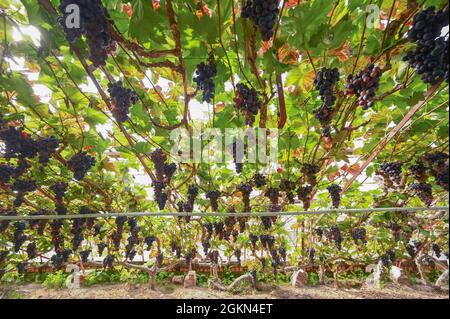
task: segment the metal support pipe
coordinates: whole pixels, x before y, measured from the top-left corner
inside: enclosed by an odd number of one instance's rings
[[[312,211],[280,212],[261,212],[239,213],[217,213],[205,212],[181,213],[159,212],[109,213],[84,214],[70,215],[59,215],[7,216],[0,216],[0,221],[33,220],[79,219],[82,218],[106,218],[122,216],[131,217],[184,217],[188,216],[193,217],[197,216],[202,217],[249,217],[272,216],[289,216],[312,215],[333,214],[337,214],[341,213],[350,214],[381,212],[409,212],[411,213],[421,211],[449,211],[449,206],[445,206],[443,207],[400,207],[378,208],[337,209],[333,209]]]

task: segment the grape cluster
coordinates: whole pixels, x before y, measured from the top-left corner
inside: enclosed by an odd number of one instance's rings
[[[188,192],[187,198],[187,202],[185,206],[185,212],[192,212],[193,210],[194,204],[197,197],[199,193],[199,187],[194,184],[192,184],[188,186],[187,194]]]
[[[70,250],[66,249],[58,249],[55,254],[51,257],[51,260],[55,268],[59,268],[63,267],[64,264],[68,262],[69,259],[72,252]]]
[[[203,91],[202,100],[208,103],[215,97],[215,87],[214,78],[217,74],[217,68],[215,63],[213,59],[210,59],[208,64],[202,62],[196,66],[196,75],[194,78],[194,82],[197,83],[198,88]]]
[[[304,175],[306,178],[307,183],[313,187],[317,184],[317,178],[316,176],[318,172],[319,174],[320,168],[317,166],[318,165],[305,163],[305,164],[302,165],[302,169],[301,170]]]
[[[286,263],[287,257],[287,252],[286,247],[282,246],[281,246],[278,251],[280,255],[280,256],[285,263]]]
[[[264,194],[267,198],[268,197],[271,203],[272,204],[277,205],[279,200],[280,195],[279,188],[269,187]]]
[[[17,128],[10,125],[8,128],[0,131],[0,138],[4,143],[4,158],[19,158],[23,159],[36,157],[35,156],[39,153],[35,142],[28,133],[24,132],[22,128]]]
[[[442,251],[439,245],[435,243],[432,245],[432,249],[438,259],[439,257],[440,259]]]
[[[51,189],[55,195],[55,199],[58,204],[62,204],[63,199],[66,193],[68,185],[66,182],[58,182],[53,185],[52,185]]]
[[[294,204],[295,202],[295,196],[294,191],[296,187],[296,183],[287,179],[282,178],[280,182],[280,188],[284,193],[285,191],[287,201],[291,204]]]
[[[246,84],[240,83],[236,85],[236,95],[234,99],[235,108],[243,114],[247,125],[252,126],[255,120],[255,118],[262,106],[260,99],[256,90],[249,88]]]
[[[238,185],[237,188],[241,193],[243,198],[244,207],[244,211],[247,212],[251,212],[250,201],[250,195],[253,190],[252,186],[248,183],[242,183]]]
[[[385,163],[382,163],[380,167],[379,172],[382,176],[392,181],[398,185],[401,181],[401,175],[402,171],[403,163],[399,162],[389,162]]]
[[[424,183],[412,183],[409,187],[420,199],[423,202],[428,206],[432,206],[431,205],[433,201],[433,197],[432,188],[430,184]]]
[[[209,240],[210,239],[205,239],[207,240],[203,240],[201,244],[202,244],[204,254],[207,256],[208,254],[208,252],[211,246]]]
[[[221,241],[224,237],[225,233],[224,227],[224,223],[222,222],[215,222],[214,225],[214,231],[216,235]]]
[[[348,75],[347,79],[347,83],[345,93],[347,96],[351,96],[356,95],[359,101],[359,105],[365,110],[374,106],[375,103],[373,99],[375,96],[380,84],[380,79],[382,75],[381,69],[373,64],[360,71],[355,75]]]
[[[147,248],[146,248],[148,251],[152,249],[151,248],[153,244],[156,240],[156,237],[154,236],[148,236],[144,238],[144,242],[147,246]]]
[[[101,256],[102,255],[104,251],[107,247],[106,243],[102,242],[101,242],[97,244],[97,248],[99,256]]]
[[[117,251],[120,247],[120,244],[122,239],[124,228],[125,222],[126,224],[127,218],[124,216],[118,216],[116,219],[116,229],[112,234],[112,238],[114,246],[114,247]]]
[[[342,235],[340,230],[338,226],[332,226],[329,231],[329,233],[331,237],[334,242],[337,249],[340,250],[341,250],[342,239]]]
[[[328,185],[327,189],[332,199],[332,204],[334,208],[339,208],[340,205],[342,188],[338,185],[337,184],[333,184],[329,186]]]
[[[129,108],[134,104],[138,102],[139,98],[134,90],[123,87],[123,81],[116,81],[118,82],[108,84],[108,91],[110,95],[112,102],[112,113],[117,122],[122,123],[126,122],[129,118]]]
[[[424,159],[426,162],[429,169],[437,184],[443,188],[444,190],[449,191],[449,155],[445,153],[441,152],[437,152],[433,153],[424,155]]]
[[[81,251],[80,254],[82,263],[87,263],[90,255],[92,251],[90,250],[83,250],[85,251]]]
[[[71,171],[72,169],[74,179],[79,180],[79,181],[83,180],[88,171],[96,164],[96,159],[85,152],[79,152],[71,157],[67,163],[68,166]]]
[[[335,112],[334,105],[337,99],[334,93],[334,86],[339,80],[340,75],[337,68],[332,69],[324,68],[318,72],[314,81],[315,87],[318,90],[322,100],[323,104],[319,109],[314,112],[315,116],[320,122],[323,128],[328,128],[331,121]]]
[[[181,252],[182,248],[180,244],[179,243],[175,241],[171,241],[170,244],[170,246],[171,252],[175,254],[178,259],[181,258]]]
[[[103,263],[104,270],[105,269],[112,269],[115,260],[115,256],[113,255],[108,255],[104,258]]]
[[[276,250],[275,249],[271,249],[270,252],[270,254],[272,258],[272,262],[271,264],[273,268],[275,279],[276,280],[277,280],[278,268],[281,262],[280,258]]]
[[[235,165],[235,169],[238,174],[242,173],[243,169],[244,154],[245,153],[238,150],[238,142],[241,146],[242,141],[241,140],[237,140],[239,141],[236,141],[231,144],[231,148],[233,157],[233,161]]]
[[[264,229],[267,230],[271,229],[272,227],[272,221],[270,217],[266,216],[262,216],[261,219],[261,220],[263,224]]]
[[[84,35],[86,36],[86,40],[89,51],[91,61],[96,66],[101,66],[105,65],[109,53],[115,49],[115,43],[112,38],[109,30],[110,26],[108,21],[109,17],[107,10],[103,6],[101,0],[62,0],[58,10],[63,14],[58,20],[64,32],[66,39],[71,43],[73,43]],[[67,6],[73,4],[77,5],[80,9],[80,28],[70,28],[67,24],[67,20],[71,20],[70,16],[71,12],[66,12]]]
[[[161,252],[159,252],[156,256],[156,263],[157,267],[162,267],[164,260],[164,254]]]
[[[267,180],[265,176],[259,173],[257,173],[253,176],[252,180],[254,184],[257,188],[260,188],[266,185],[267,184]]]
[[[360,227],[358,228],[353,229],[352,234],[352,238],[357,246],[360,240],[363,244],[366,244],[367,241],[366,236],[367,235],[366,230],[365,228]]]
[[[164,192],[165,188],[165,183],[160,181],[155,181],[153,182],[154,192],[154,196],[155,198],[159,209],[162,210],[164,209],[167,201],[168,197],[166,192]]]
[[[279,14],[279,10],[278,6],[279,2],[278,0],[247,0],[242,8],[241,17],[251,19],[254,25],[261,33],[263,41],[269,41],[274,34],[274,28]]]
[[[413,19],[413,25],[408,34],[408,39],[410,42],[417,43],[416,48],[405,55],[403,60],[408,62],[422,78],[423,82],[433,85],[438,83],[443,80],[449,81],[448,37],[441,36],[442,29],[449,25],[449,15],[448,6],[445,10],[436,11],[435,7],[432,6],[416,14]]]
[[[2,164],[0,167],[0,182],[7,183],[11,177],[17,178],[23,175],[30,166],[26,160],[38,156],[39,162],[43,166],[47,165],[51,156],[56,153],[59,146],[58,140],[53,136],[48,138],[44,137],[40,137],[35,141],[28,133],[24,132],[22,128],[18,128],[11,126],[0,131],[0,139],[4,144],[4,157],[8,159],[11,158],[18,158],[18,164],[15,168],[9,165]]]
[[[408,253],[411,257],[415,257],[415,256],[418,250],[422,243],[418,241],[413,241],[412,243],[408,243],[406,246],[406,249]]]
[[[427,170],[427,169],[423,162],[418,162],[408,167],[408,171],[412,174],[415,179],[420,182],[425,182],[427,178],[426,174]]]
[[[211,208],[213,212],[217,212],[218,210],[218,200],[220,196],[220,192],[215,190],[211,190],[206,193],[206,197],[210,200]]]
[[[23,204],[25,195],[30,192],[36,191],[37,187],[36,182],[33,180],[27,180],[17,179],[12,186],[12,188],[16,193],[16,197],[14,201],[14,205],[15,207],[19,207]]]
[[[311,203],[312,197],[312,188],[310,185],[307,185],[303,186],[299,186],[299,188],[297,190],[297,195],[299,200],[302,201],[304,209],[307,210],[309,209]]]
[[[132,261],[137,253],[135,249],[134,250],[135,245],[139,243],[140,241],[139,237],[139,233],[140,229],[135,218],[130,218],[128,220],[127,219],[130,230],[130,235],[127,240],[127,244],[125,247],[125,256],[131,261]]]
[[[274,248],[275,240],[274,236],[265,234],[263,234],[259,236],[260,242],[261,240],[262,247],[268,250],[269,251]]]
[[[57,139],[53,136],[49,137],[51,138],[41,138],[37,139],[36,144],[37,152],[38,150],[39,163],[45,166],[49,163],[50,158],[57,150],[59,146],[59,143]]]
[[[24,234],[24,230],[26,229],[26,225],[24,222],[20,221],[14,224],[15,232],[14,230],[13,236],[14,252],[18,253],[23,244],[24,244],[28,237]]]
[[[186,264],[189,268],[190,267],[192,260],[195,258],[197,251],[196,249],[191,249],[191,250],[187,252],[185,256]]]
[[[15,172],[15,168],[13,166],[6,164],[0,164],[0,183],[5,184],[9,183],[10,180],[13,175],[14,177]]]

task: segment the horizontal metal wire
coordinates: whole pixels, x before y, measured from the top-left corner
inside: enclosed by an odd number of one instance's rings
[[[204,217],[227,217],[231,216],[236,217],[279,216],[321,215],[322,214],[340,214],[338,213],[353,214],[379,212],[407,212],[430,211],[449,211],[449,206],[445,206],[443,207],[401,207],[379,208],[338,209],[334,209],[311,211],[281,212],[261,212],[239,213],[218,213],[204,212],[181,213],[159,212],[147,212],[113,213],[80,214],[74,215],[44,215],[22,216],[0,216],[0,221],[29,220],[45,220],[68,219],[93,218],[106,218],[122,216],[131,217],[193,217],[197,216]]]

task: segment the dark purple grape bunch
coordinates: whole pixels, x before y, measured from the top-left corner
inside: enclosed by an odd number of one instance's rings
[[[126,122],[129,118],[130,108],[133,104],[137,103],[139,99],[135,91],[131,89],[123,87],[123,81],[116,81],[118,82],[108,84],[108,91],[110,95],[112,103],[112,113],[117,122],[122,123]]]
[[[252,185],[251,187],[250,183],[242,183],[237,186],[238,191],[240,191],[242,195],[244,206],[244,211],[247,212],[251,212],[250,199],[250,195],[253,190]]]
[[[269,251],[273,249],[275,244],[275,240],[274,236],[266,234],[263,234],[259,236],[259,238],[263,248]]]
[[[367,234],[366,229],[362,227],[357,227],[359,228],[354,228],[351,235],[356,245],[358,245],[361,241],[361,243],[366,244],[367,242]]]
[[[420,74],[423,82],[429,84],[434,85],[445,79],[448,84],[449,78],[448,37],[441,36],[443,28],[449,26],[449,10],[448,6],[443,10],[436,11],[435,7],[432,6],[414,15],[412,28],[408,32],[408,40],[416,44],[416,48],[405,55],[403,60],[408,62],[415,70],[417,74]]]
[[[396,184],[400,184],[402,171],[403,163],[399,162],[388,162],[381,164],[380,168],[378,172],[379,173],[386,179],[388,179]]]
[[[214,99],[215,95],[215,84],[214,79],[217,74],[217,69],[214,59],[209,59],[208,63],[202,62],[197,65],[195,74],[194,81],[197,85],[198,89],[202,90],[203,94],[202,95],[202,101],[209,103]]]
[[[73,178],[79,181],[83,180],[87,173],[96,163],[96,159],[92,156],[88,155],[87,152],[82,151],[76,154],[71,157],[69,161],[67,161],[67,165],[72,172],[74,173]]]
[[[105,65],[108,55],[114,51],[116,45],[113,39],[110,31],[109,14],[107,10],[102,4],[101,0],[62,0],[58,8],[62,16],[57,20],[63,29],[66,38],[69,43],[73,43],[85,35],[91,61],[96,67]],[[68,24],[74,19],[71,17],[72,11],[66,8],[70,5],[77,5],[80,13],[80,26],[74,26]]]
[[[241,12],[241,17],[245,19],[250,19],[253,23],[256,28],[260,31],[263,41],[268,41],[272,38],[274,34],[274,30],[280,11],[278,7],[279,3],[279,0],[246,0]]]
[[[427,165],[430,171],[432,176],[435,178],[435,182],[445,190],[449,192],[449,156],[447,153],[439,152],[435,152],[430,154],[425,154],[423,158]]]
[[[190,209],[189,211],[185,210],[187,212],[192,212],[195,202],[196,199],[199,193],[199,189],[197,185],[193,184],[192,184],[188,186],[187,195],[187,202],[188,206]],[[186,206],[185,207],[186,209]]]
[[[18,253],[22,246],[28,238],[24,233],[26,226],[25,222],[21,221],[14,223],[13,243],[14,245],[14,252]]]
[[[0,184],[5,184],[9,183],[11,179],[15,174],[15,167],[12,166],[8,164],[0,164]]]
[[[148,236],[144,238],[144,243],[147,245],[146,250],[149,251],[150,251],[154,242],[156,242],[156,237],[152,235]]]
[[[158,181],[154,181],[152,185],[153,185],[154,189],[154,197],[158,206],[159,210],[163,210],[165,208],[168,198],[167,194],[165,191],[166,186],[164,182]]]
[[[416,162],[418,163],[413,164],[408,167],[408,170],[417,181],[421,182],[425,182],[427,179],[427,169],[423,162],[421,161]]]
[[[57,207],[62,206],[64,206],[63,200],[67,190],[68,186],[69,185],[65,182],[58,182],[51,186],[51,189],[55,195],[55,199],[56,205]]]
[[[264,187],[267,183],[267,178],[263,175],[259,173],[257,173],[253,176],[252,180],[255,186],[258,188]]]
[[[246,124],[252,126],[258,113],[262,107],[262,103],[256,90],[252,88],[249,88],[246,84],[240,83],[236,85],[236,95],[234,99],[235,107],[240,112],[244,115]]]
[[[372,64],[366,68],[362,70],[358,71],[357,75],[348,75],[347,79],[347,83],[345,93],[348,96],[352,96],[356,95],[359,101],[359,105],[365,110],[373,107],[375,103],[374,98],[379,87],[382,74],[380,67]]]
[[[279,199],[280,195],[280,193],[279,188],[270,187],[265,191],[264,195],[270,199],[271,204],[278,204]]]
[[[28,158],[30,159],[35,157],[38,153],[38,151],[36,143],[28,133],[24,132],[22,128],[18,128],[11,126],[0,131],[0,140],[4,142],[3,151],[3,157],[8,158],[15,158],[24,159]]]
[[[206,193],[206,199],[207,197],[210,201],[211,208],[213,212],[217,212],[218,210],[218,200],[220,197],[220,192],[216,190],[211,190]]]
[[[112,269],[114,268],[115,256],[115,255],[110,254],[105,257],[103,261],[103,265],[104,269]]]
[[[37,185],[35,180],[29,180],[17,179],[12,186],[12,190],[16,192],[16,197],[14,201],[14,207],[19,207],[23,204],[25,196],[28,193],[33,192],[37,189]]]
[[[107,244],[103,242],[101,242],[97,244],[97,249],[99,257],[100,255],[101,257],[104,251],[107,247]]]
[[[304,210],[308,210],[310,207],[312,199],[312,193],[313,189],[312,186],[308,185],[304,185],[306,186],[299,186],[297,190],[297,195],[299,200],[302,201],[304,209]]]
[[[339,227],[337,226],[332,226],[329,231],[329,234],[332,240],[335,244],[336,248],[339,250],[341,250],[342,246],[342,234]]]
[[[41,138],[37,139],[36,143],[36,147],[38,151],[39,161],[40,165],[47,166],[49,162],[52,155],[56,153],[59,146],[59,141],[53,136],[52,136],[48,138]]]
[[[434,243],[432,245],[432,249],[437,258],[440,258],[442,254],[442,250],[440,246],[438,244]]]
[[[313,187],[317,184],[317,173],[319,173],[320,169],[317,165],[305,163],[305,164],[302,165],[302,170],[301,168],[302,173],[305,177],[306,178],[306,182]]]
[[[334,105],[337,99],[334,93],[334,88],[336,84],[339,80],[340,75],[337,68],[332,69],[324,68],[317,73],[314,83],[316,90],[318,90],[321,98],[323,102],[322,106],[314,112],[315,116],[320,122],[322,127],[328,128],[332,120],[333,116],[335,112]]]
[[[428,207],[432,205],[433,201],[433,194],[432,187],[430,184],[424,183],[414,183],[410,184],[409,189],[414,192],[417,197],[424,203],[425,203]]]
[[[170,182],[178,166],[174,163],[167,163],[167,156],[165,152],[160,147],[152,152],[150,156],[155,168],[156,174],[156,179],[153,183],[155,196],[156,201],[160,210],[164,209],[169,196],[165,193],[165,189]]]
[[[384,254],[380,256],[380,261],[381,261],[383,266],[388,267],[396,261],[396,255],[394,251],[392,250],[387,250]]]
[[[333,184],[329,186],[328,185],[327,189],[330,195],[332,200],[332,204],[334,208],[339,208],[341,200],[341,195],[342,189],[339,185],[335,184]]]

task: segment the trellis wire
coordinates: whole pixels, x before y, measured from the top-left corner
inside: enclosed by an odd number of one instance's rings
[[[261,212],[239,213],[227,213],[195,212],[189,213],[157,212],[104,213],[68,215],[43,215],[21,216],[0,216],[0,221],[29,220],[54,220],[69,219],[92,218],[106,218],[122,216],[129,217],[197,217],[242,217],[285,216],[315,215],[344,213],[351,214],[381,212],[407,212],[430,211],[449,211],[449,206],[443,206],[441,207],[400,207],[378,208],[339,209],[334,209],[311,211],[283,212]]]

